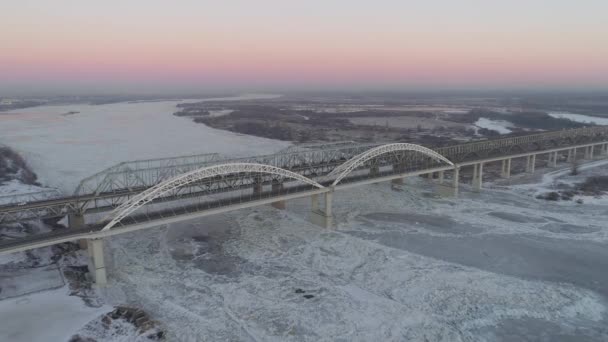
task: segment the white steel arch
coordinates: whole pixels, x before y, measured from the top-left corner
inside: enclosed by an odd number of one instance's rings
[[[252,163],[228,163],[201,168],[175,177],[160,183],[146,190],[129,200],[125,202],[111,212],[104,220],[112,218],[111,221],[104,226],[101,231],[109,230],[124,218],[151,201],[173,190],[207,178],[222,175],[247,172],[272,174],[295,179],[319,188],[324,188],[322,185],[306,177],[284,169],[268,165]]]
[[[396,143],[392,144],[388,144],[373,148],[354,157],[337,167],[327,175],[328,178],[337,177],[331,186],[336,186],[342,179],[352,172],[352,171],[366,162],[381,155],[392,152],[401,151],[413,151],[421,153],[428,156],[437,161],[446,163],[450,165],[455,166],[452,162],[440,154],[428,148],[419,145],[406,143]]]

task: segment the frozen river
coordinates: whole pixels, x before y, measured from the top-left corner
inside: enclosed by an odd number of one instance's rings
[[[58,188],[66,193],[71,193],[82,179],[110,166],[123,161],[216,152],[229,156],[245,156],[275,152],[289,145],[288,143],[213,129],[202,124],[194,124],[190,118],[173,116],[177,104],[185,102],[200,102],[201,100],[123,103],[100,105],[81,104],[60,106],[42,106],[0,113],[0,144],[8,145],[21,153],[39,176],[40,181],[45,185]],[[237,97],[206,100],[232,100],[262,98],[267,98],[273,95],[245,95]]]
[[[59,341],[82,329],[82,324],[115,305],[127,304],[143,308],[167,330],[169,341],[552,341],[608,341],[608,230],[606,202],[592,201],[585,204],[544,202],[533,197],[540,191],[546,191],[559,182],[573,182],[564,171],[547,174],[540,183],[506,186],[489,183],[481,194],[472,193],[463,185],[460,199],[437,198],[432,186],[420,178],[409,178],[404,186],[395,189],[386,183],[354,188],[337,193],[334,198],[335,230],[324,230],[308,222],[310,204],[308,199],[289,201],[286,212],[264,206],[107,238],[106,256],[111,286],[98,292],[105,305],[101,308],[90,308],[69,296],[66,288],[0,301],[0,317],[11,324],[0,324],[0,340],[23,341],[48,341],[49,336]],[[177,101],[130,104],[51,106],[21,110],[0,115],[0,142],[16,148],[24,154],[44,183],[70,191],[80,179],[123,160],[208,152],[238,155],[275,152],[288,143],[218,131],[173,115]],[[598,162],[594,168],[582,166],[579,178],[606,173],[606,165]],[[116,341],[96,331],[85,330],[79,332],[102,342]],[[26,320],[7,315],[16,314],[36,319]],[[61,115],[71,111],[80,112],[73,115]]]

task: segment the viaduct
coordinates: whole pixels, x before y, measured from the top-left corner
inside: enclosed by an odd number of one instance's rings
[[[126,162],[115,165],[81,181],[74,194],[67,196],[52,191],[0,197],[0,225],[33,220],[57,220],[68,216],[69,228],[0,242],[0,254],[29,250],[70,241],[79,241],[86,244],[90,257],[89,268],[95,282],[102,287],[107,281],[103,245],[105,237],[220,213],[267,204],[283,209],[287,200],[307,197],[311,199],[310,219],[315,224],[328,229],[332,227],[332,199],[335,192],[346,188],[387,181],[399,184],[407,177],[426,176],[435,184],[438,192],[445,196],[458,196],[461,169],[471,169],[473,190],[480,191],[483,184],[484,166],[493,163],[500,163],[502,177],[510,178],[513,159],[523,159],[526,172],[533,173],[539,162],[553,168],[560,162],[568,162],[578,159],[590,160],[608,156],[608,126],[597,126],[466,143],[433,149],[408,143],[372,144],[359,144],[347,142],[293,146],[276,154],[224,160],[218,154],[207,154]]]

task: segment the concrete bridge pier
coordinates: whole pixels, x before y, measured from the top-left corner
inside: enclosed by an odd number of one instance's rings
[[[83,214],[81,213],[70,213],[72,214],[68,214],[68,225],[69,229],[77,229],[84,228],[86,225],[85,219]],[[86,239],[81,239],[77,241],[81,249],[87,249],[88,245]]]
[[[94,283],[99,286],[105,286],[107,283],[107,277],[104,259],[104,254],[103,247],[104,243],[103,239],[88,239],[87,242],[88,246],[89,258],[88,269]]]
[[[272,201],[271,206],[277,209],[283,210],[286,209],[286,204],[285,200],[281,200],[279,201],[273,202]],[[272,191],[282,192],[284,188],[282,183],[274,182],[272,184]]]
[[[558,154],[557,152],[550,152],[549,154],[548,163],[548,167],[555,167],[557,166],[557,162]]]
[[[569,149],[567,155],[567,162],[572,162],[575,157],[576,153],[576,149]]]
[[[606,143],[601,145],[601,154],[604,156],[608,156],[608,143],[607,145]]]
[[[443,171],[440,171],[439,176],[440,181],[438,185],[437,183],[437,188],[438,192],[441,196],[448,197],[458,197],[459,177],[459,167],[455,167],[453,171],[452,180],[451,184],[442,181],[444,180]]]
[[[526,173],[533,173],[535,172],[536,158],[536,154],[527,156]]]
[[[594,146],[589,146],[585,147],[585,157],[583,157],[587,160],[593,159],[594,151]]]
[[[504,178],[510,178],[511,172],[511,158],[509,158],[502,161],[501,177]]]
[[[438,176],[438,182],[440,185],[443,184],[444,180],[444,171],[439,171],[437,172]]]
[[[393,167],[393,171],[396,173],[403,173],[405,168],[403,164],[394,164]],[[391,183],[397,185],[403,185],[405,182],[405,177],[401,177],[403,178],[398,178],[391,180]]]
[[[369,175],[372,176],[376,176],[380,173],[380,169],[379,166],[371,166],[370,168]]]
[[[477,163],[479,164],[474,164],[473,181],[473,189],[475,192],[479,192],[482,188],[483,180],[483,163]]]
[[[327,229],[331,228],[333,224],[332,204],[333,196],[333,192],[328,192],[324,194],[325,199],[324,204],[324,209],[321,209],[319,203],[319,195],[312,195],[311,199],[312,201],[310,218],[312,223]]]
[[[253,194],[257,196],[261,195],[261,194],[263,190],[263,185],[261,177],[256,177],[253,186]]]

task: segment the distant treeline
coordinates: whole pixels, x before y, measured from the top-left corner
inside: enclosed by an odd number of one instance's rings
[[[16,179],[25,184],[36,184],[37,176],[29,167],[23,157],[9,147],[4,146],[0,146],[0,184],[6,181]]]

